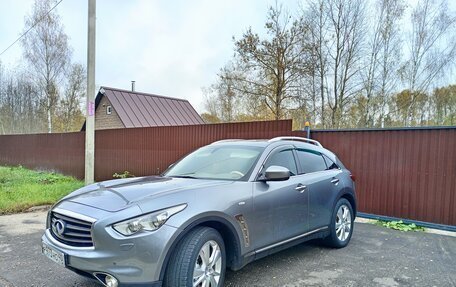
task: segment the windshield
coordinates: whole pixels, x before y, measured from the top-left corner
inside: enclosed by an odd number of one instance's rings
[[[220,146],[208,146],[201,148],[190,154],[178,162],[163,175],[171,177],[180,177],[206,179],[239,180],[246,180],[250,174],[263,149],[262,147],[255,147],[218,145]]]

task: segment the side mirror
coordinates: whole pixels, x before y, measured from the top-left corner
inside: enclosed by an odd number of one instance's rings
[[[266,169],[266,170],[260,180],[265,181],[284,181],[289,179],[290,177],[290,172],[287,168],[280,166],[271,166]]]

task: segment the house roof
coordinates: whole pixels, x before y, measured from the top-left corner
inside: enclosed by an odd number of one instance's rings
[[[133,91],[125,90],[102,86],[97,95],[95,102],[97,108],[103,96],[106,96],[122,121],[126,128],[166,126],[193,125],[205,123],[190,103],[186,100]],[[82,129],[85,130],[85,123]]]

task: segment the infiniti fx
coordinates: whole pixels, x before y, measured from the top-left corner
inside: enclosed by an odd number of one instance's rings
[[[345,247],[349,242],[353,232],[353,223],[356,213],[356,199],[352,175],[332,152],[324,148],[317,141],[295,137],[280,137],[269,140],[224,140],[200,148],[181,159],[160,176],[152,176],[105,181],[86,186],[70,194],[54,205],[48,214],[46,231],[42,238],[42,252],[53,261],[81,275],[96,279],[106,286],[167,286],[171,287],[188,286],[222,287],[226,268],[238,270],[250,262],[272,253],[311,239],[321,239],[329,245],[338,248]]]

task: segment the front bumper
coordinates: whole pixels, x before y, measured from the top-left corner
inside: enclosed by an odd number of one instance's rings
[[[66,260],[66,266],[65,267],[79,274],[95,279],[94,273],[98,272],[113,275],[119,282],[119,286],[161,286],[160,279],[160,274],[166,254],[173,237],[176,233],[177,229],[166,224],[154,232],[146,232],[130,237],[125,237],[118,234],[109,227],[94,230],[93,234],[95,247],[75,247],[63,244],[55,239],[48,228],[42,238],[43,243],[44,243],[52,248],[65,254]]]

